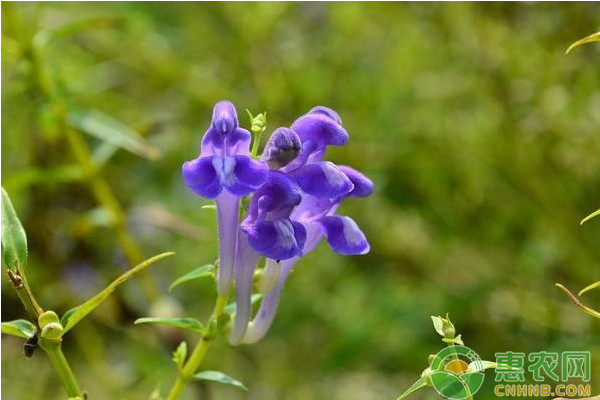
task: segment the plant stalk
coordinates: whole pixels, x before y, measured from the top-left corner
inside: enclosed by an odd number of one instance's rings
[[[39,342],[40,346],[47,354],[58,376],[65,391],[70,398],[78,398],[83,399],[84,397],[83,393],[79,387],[74,375],[62,351],[61,344],[61,339],[56,340],[40,338]]]
[[[174,400],[178,399],[188,383],[199,368],[214,338],[214,334],[210,333],[211,325],[223,312],[229,296],[228,294],[218,295],[213,312],[207,322],[199,340],[191,355],[179,372],[175,382],[166,400]]]

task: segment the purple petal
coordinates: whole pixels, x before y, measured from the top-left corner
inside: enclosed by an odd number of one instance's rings
[[[201,156],[217,155],[223,157],[237,155],[248,155],[251,136],[247,130],[239,127],[237,113],[233,104],[228,101],[221,101],[214,106],[211,125],[205,134],[202,141]]]
[[[292,221],[288,218],[284,218],[273,221],[263,221],[253,224],[245,225],[241,228],[247,235],[249,243],[256,252],[265,257],[277,260],[285,260],[301,254],[306,240],[306,231],[303,225],[297,222]]]
[[[330,108],[323,106],[315,106],[307,113],[310,114],[321,114],[326,116],[334,120],[334,121],[340,125],[342,125],[342,122],[341,118],[337,112]]]
[[[333,119],[321,113],[310,113],[299,118],[292,124],[291,129],[297,133],[303,142],[305,141],[312,140],[322,148],[326,145],[344,145],[348,140],[348,134],[344,128]]]
[[[211,124],[214,129],[218,132],[223,135],[230,134],[235,127],[239,126],[237,114],[235,107],[232,102],[225,100],[217,102],[213,109],[213,115]]]
[[[373,182],[367,177],[358,171],[350,167],[341,165],[337,167],[350,179],[354,186],[353,190],[346,195],[348,198],[349,196],[356,197],[364,197],[368,196],[372,193],[373,189]]]
[[[239,234],[238,239],[238,245],[234,271],[235,277],[236,311],[233,328],[229,338],[231,344],[240,344],[249,323],[251,314],[251,300],[254,271],[258,262],[260,257],[250,246],[244,234]]]
[[[215,157],[200,157],[193,160],[185,162],[182,167],[182,173],[185,184],[195,193],[206,198],[216,198],[221,192],[223,187],[213,164]]]
[[[215,165],[215,169],[222,180],[224,186],[232,193],[238,196],[244,196],[249,194],[262,186],[267,179],[268,175],[268,166],[263,162],[254,160],[246,156],[235,156],[231,157],[226,157],[217,165]]]
[[[227,138],[227,149],[226,154],[232,156],[236,155],[245,156],[249,156],[249,151],[251,139],[251,135],[249,131],[240,127],[236,127],[232,132]]]
[[[326,216],[319,220],[329,243],[333,250],[340,254],[351,255],[365,254],[369,252],[370,248],[369,244],[364,234],[355,222],[351,218],[344,216]]]
[[[344,195],[348,193],[353,189],[353,185],[349,178],[338,168],[332,162],[317,162],[319,163],[308,164],[290,173],[290,174],[304,192],[317,197],[333,199]]]
[[[250,215],[255,218],[259,211],[263,213],[272,211],[278,209],[290,209],[299,204],[302,199],[302,193],[299,186],[287,174],[277,171],[270,171],[267,181],[255,192],[252,203],[250,207]]]
[[[227,293],[230,289],[233,276],[235,256],[237,249],[237,242],[239,231],[238,215],[239,213],[239,197],[235,196],[227,191],[223,191],[216,199],[218,229],[219,239],[219,263],[217,280],[219,293]]]

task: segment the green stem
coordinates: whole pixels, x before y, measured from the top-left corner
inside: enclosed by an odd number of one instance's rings
[[[83,400],[84,396],[62,351],[61,344],[61,340],[55,340],[40,338],[39,343],[42,348],[47,354],[60,380],[65,391],[69,397],[80,398]]]
[[[214,338],[214,334],[210,333],[211,325],[223,312],[229,296],[228,294],[218,295],[213,312],[209,319],[203,332],[193,352],[178,374],[175,382],[166,400],[174,400],[178,399],[188,383],[199,368]]]
[[[17,273],[7,269],[7,273],[15,291],[24,307],[32,320],[37,324],[38,316],[43,313],[43,309],[39,305],[28,285],[26,278],[18,268]]]

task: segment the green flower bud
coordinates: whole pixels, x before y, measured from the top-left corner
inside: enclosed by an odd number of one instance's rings
[[[448,313],[445,318],[438,316],[431,316],[433,322],[434,328],[439,335],[446,339],[454,339],[456,332],[455,328],[449,318]]]
[[[57,315],[54,311],[47,311],[43,313],[38,317],[38,323],[40,327],[42,329],[47,325],[51,323],[59,323],[59,319]]]
[[[57,339],[61,337],[63,330],[63,328],[61,324],[57,322],[51,322],[47,324],[42,328],[41,337],[47,339]]]

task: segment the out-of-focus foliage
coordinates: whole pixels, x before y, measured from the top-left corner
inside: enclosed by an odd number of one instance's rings
[[[226,371],[248,386],[248,393],[220,385],[199,383],[190,389],[217,399],[394,399],[427,365],[427,355],[441,350],[428,316],[449,312],[467,342],[483,359],[494,360],[494,352],[588,350],[592,352],[592,388],[599,389],[600,351],[598,322],[577,310],[554,285],[555,281],[577,289],[600,279],[599,223],[578,223],[600,200],[600,48],[595,42],[564,56],[567,46],[600,26],[600,6],[596,3],[551,4],[229,3],[78,3],[2,4],[2,185],[8,190],[29,237],[28,279],[40,302],[61,313],[94,294],[127,267],[106,214],[98,206],[55,118],[33,81],[36,71],[27,56],[32,38],[50,38],[42,49],[44,67],[61,86],[57,90],[69,106],[116,121],[142,137],[121,143],[100,128],[86,138],[103,173],[127,211],[128,223],[148,256],[172,249],[178,254],[151,272],[165,297],[148,305],[140,286],[128,285],[76,328],[64,349],[81,384],[96,399],[147,399],[158,384],[165,393],[173,378],[172,353],[183,339],[192,344],[194,334],[155,325],[132,325],[137,317],[197,315],[202,321],[210,312],[215,289],[209,279],[192,280],[168,295],[168,287],[177,277],[216,258],[215,213],[184,187],[180,175],[181,162],[196,156],[214,101],[226,98],[254,113],[268,111],[268,133],[320,103],[338,110],[351,136],[349,146],[329,151],[334,162],[356,166],[375,180],[376,191],[366,202],[344,204],[344,213],[353,216],[368,236],[372,251],[364,257],[340,257],[324,246],[300,263],[285,289],[277,318],[265,341],[232,349],[220,340],[210,351],[203,369]],[[2,337],[2,391],[10,399],[55,399],[63,398],[42,352],[26,361],[18,339]],[[2,279],[2,321],[24,317],[6,278]],[[494,399],[490,376],[476,396]],[[585,300],[597,310],[599,301],[593,290]],[[249,128],[248,118],[240,112],[240,120]]]

